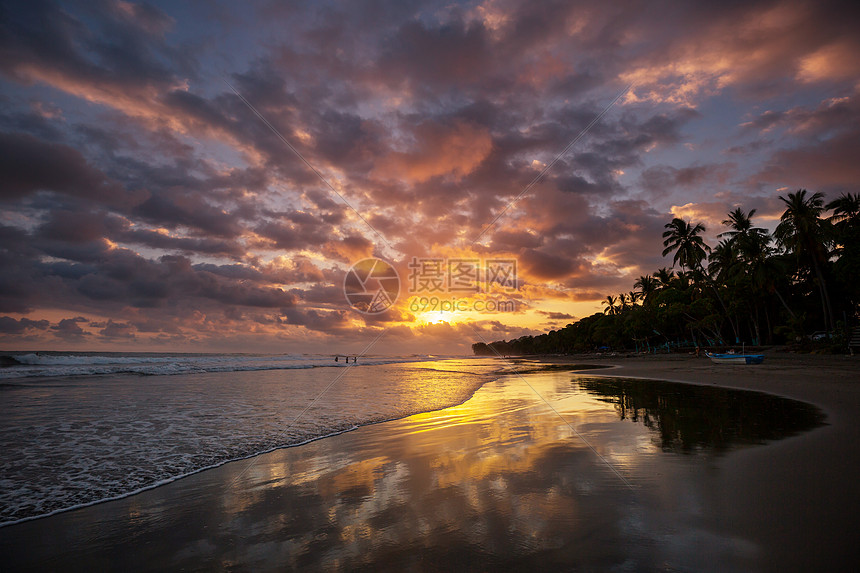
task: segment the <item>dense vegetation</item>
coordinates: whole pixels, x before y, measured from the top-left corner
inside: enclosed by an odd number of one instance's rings
[[[802,190],[779,197],[786,207],[773,234],[753,224],[755,209],[745,213],[740,207],[727,214],[719,243],[713,248],[703,241],[704,226],[675,218],[665,226],[663,255],[673,254],[673,267],[638,277],[631,292],[606,296],[604,312],[588,316],[559,330],[536,336],[525,336],[515,340],[473,344],[474,354],[524,354],[584,352],[602,349],[648,350],[676,346],[718,346],[744,343],[754,345],[795,342],[818,330],[841,340],[848,325],[857,323],[860,306],[860,194],[845,193],[825,206],[823,195]]]

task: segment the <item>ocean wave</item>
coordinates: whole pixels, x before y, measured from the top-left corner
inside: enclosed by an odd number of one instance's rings
[[[26,353],[0,355],[3,366],[0,370],[0,380],[39,377],[59,377],[89,375],[128,374],[155,376],[216,372],[280,370],[328,367],[369,366],[433,360],[440,357],[423,356],[365,357],[356,362],[341,360],[335,362],[332,356],[321,356],[290,354],[282,355],[147,355],[131,354],[111,355]]]
[[[270,366],[267,372],[229,372],[203,376],[138,378],[127,376],[59,380],[13,383],[0,402],[0,431],[7,441],[0,453],[0,526],[134,494],[225,463],[292,446],[378,422],[447,407],[467,400],[484,382],[495,376],[496,363],[480,359],[441,361],[426,367],[427,357],[373,357],[349,372],[310,367],[307,363],[334,360],[327,357],[309,356],[271,361],[305,366],[282,376]],[[262,367],[248,359],[245,367]],[[73,366],[93,370],[92,363]],[[75,355],[68,354],[61,359],[70,363]],[[71,369],[72,364],[53,365]]]

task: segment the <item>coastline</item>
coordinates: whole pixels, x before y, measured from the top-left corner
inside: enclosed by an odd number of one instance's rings
[[[257,455],[252,470],[243,475],[247,462],[232,462],[130,497],[0,529],[0,546],[7,550],[36,539],[32,550],[46,555],[40,566],[59,567],[67,558],[79,558],[82,568],[99,564],[108,569],[121,569],[130,550],[138,561],[130,569],[237,565],[266,569],[282,566],[344,569],[410,563],[407,550],[429,555],[404,533],[422,531],[427,517],[411,507],[416,503],[428,514],[444,513],[445,540],[473,527],[486,528],[480,514],[491,511],[483,500],[475,516],[467,506],[454,505],[454,489],[474,481],[476,471],[485,477],[475,483],[493,489],[495,480],[515,478],[524,471],[555,475],[576,459],[576,476],[600,469],[592,454],[579,445],[561,457],[551,453],[569,437],[548,412],[525,419],[504,420],[535,410],[535,401],[513,374],[488,383],[460,405],[375,424],[300,446]],[[690,474],[698,502],[715,512],[682,516],[669,507],[655,518],[643,546],[659,554],[655,546],[669,552],[679,565],[714,556],[714,563],[742,570],[781,570],[827,566],[834,571],[853,555],[853,521],[860,505],[853,481],[860,468],[860,424],[850,416],[860,402],[857,365],[849,356],[835,363],[829,358],[777,354],[754,366],[722,366],[684,355],[637,357],[523,357],[514,360],[544,364],[572,363],[613,366],[609,369],[581,370],[581,376],[666,380],[767,392],[818,405],[827,415],[826,426],[761,446],[742,448],[710,460],[704,469],[681,468]],[[569,511],[591,516],[578,526],[613,533],[616,507],[587,510],[590,493]],[[622,491],[613,476],[597,471],[585,483],[608,490],[620,506],[641,511],[639,493]],[[638,478],[659,489],[668,489],[667,498],[690,496],[689,483],[631,468]],[[522,561],[491,560],[508,550],[502,545],[488,548],[481,561],[466,561],[466,569],[517,567]],[[387,552],[373,564],[360,561],[372,536],[389,535]],[[529,374],[531,381],[547,380],[546,392],[570,377],[570,371]],[[283,561],[298,554],[307,558],[308,542],[312,552],[341,554],[335,561]],[[492,495],[493,503],[511,504],[513,481]],[[611,561],[623,558],[625,536],[611,555],[593,557]],[[406,474],[421,484],[420,496],[402,483]],[[96,553],[79,543],[100,538],[103,545]],[[683,552],[696,544],[704,544],[702,557]],[[435,568],[431,563],[412,561],[412,569]],[[451,455],[465,441],[471,454]],[[482,410],[478,407],[492,391],[497,393]],[[491,432],[486,444],[474,434]],[[28,563],[17,548],[17,564]],[[585,560],[571,565],[587,567],[594,564]],[[343,557],[338,546],[352,548]],[[652,555],[643,562],[656,564]]]
[[[359,369],[351,372],[352,377],[345,380],[331,392],[327,392],[327,398],[330,402],[338,392],[344,391],[345,382],[365,374],[365,368],[402,368],[423,370],[428,372],[474,378],[472,383],[460,388],[458,394],[436,396],[430,404],[412,404],[380,413],[374,417],[341,427],[330,427],[315,431],[294,441],[283,441],[288,439],[288,435],[279,432],[278,438],[283,442],[273,446],[269,445],[248,453],[242,452],[225,459],[216,459],[210,463],[171,475],[132,489],[52,509],[45,512],[0,522],[0,530],[19,524],[122,499],[165,486],[176,481],[229,464],[253,459],[280,449],[298,447],[312,442],[355,430],[362,427],[399,420],[412,415],[432,412],[459,405],[468,400],[487,382],[497,378],[501,373],[438,368],[440,364],[458,364],[460,359],[443,358],[439,360],[379,360],[358,365]],[[312,371],[322,372],[319,366],[297,368],[268,368],[260,370],[248,370],[240,368],[224,372],[219,371],[170,374],[152,378],[169,385],[174,383],[174,377],[187,378],[222,376],[247,377],[252,375],[259,384],[259,377],[270,377],[286,370],[307,374]],[[32,378],[14,379],[9,384],[20,384],[37,385],[41,383],[86,384],[88,379],[95,379],[102,382],[113,377],[133,386],[137,385],[138,379],[126,372],[106,374],[94,374],[44,377],[34,382]],[[355,367],[343,365],[338,372],[338,379]],[[292,427],[296,420],[287,427]],[[165,392],[170,388],[162,388]]]
[[[860,471],[860,421],[856,414],[860,401],[860,359],[844,355],[819,355],[769,352],[761,365],[720,365],[711,363],[707,358],[688,355],[665,355],[611,359],[612,369],[592,372],[596,376],[672,380],[690,384],[711,385],[763,392],[806,402],[821,408],[827,416],[826,425],[806,433],[772,443],[766,447],[739,451],[728,457],[726,491],[732,492],[736,506],[729,519],[733,530],[776,547],[784,537],[794,539],[799,545],[786,548],[767,568],[771,570],[852,570],[860,551],[856,546],[856,517],[860,510],[860,491],[855,483]]]
[[[699,358],[689,354],[628,355],[606,356],[584,355],[570,356],[539,356],[541,362],[556,363],[570,362],[610,366],[609,369],[589,370],[589,374],[673,381],[691,384],[717,385],[723,387],[764,392],[811,403],[837,415],[843,415],[842,401],[854,399],[853,404],[860,406],[860,358],[845,355],[798,354],[782,351],[765,352],[765,363],[757,365],[721,365],[712,363],[703,353]]]

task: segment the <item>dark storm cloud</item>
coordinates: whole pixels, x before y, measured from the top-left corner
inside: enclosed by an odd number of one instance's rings
[[[122,188],[109,180],[97,169],[91,167],[79,151],[64,145],[45,142],[27,134],[17,133],[0,133],[0,170],[3,174],[4,180],[0,190],[0,199],[13,200],[40,190],[57,192],[84,199],[113,203],[123,198]]]
[[[47,243],[43,251],[75,262],[36,263],[28,265],[21,261],[7,267],[13,272],[4,276],[5,280],[0,282],[0,302],[6,311],[21,311],[37,300],[51,300],[53,304],[90,304],[99,309],[103,303],[116,310],[126,305],[142,308],[162,307],[167,304],[183,302],[189,310],[196,308],[207,309],[215,303],[250,307],[279,308],[293,306],[296,296],[277,288],[269,287],[261,273],[252,269],[241,270],[205,265],[194,267],[186,257],[168,255],[155,262],[126,249],[110,248],[102,243],[83,243],[75,246],[71,243]]]
[[[58,324],[51,327],[54,335],[59,338],[70,341],[82,340],[85,336],[91,336],[91,333],[83,330],[78,324],[89,322],[85,317],[76,317],[74,318],[67,318],[60,320]]]
[[[495,250],[516,252],[523,248],[536,248],[540,246],[543,241],[542,237],[534,233],[530,233],[526,231],[510,231],[501,229],[493,233],[491,247]]]
[[[574,269],[575,263],[567,256],[548,253],[533,249],[527,249],[522,252],[519,262],[525,269],[528,274],[539,279],[550,280],[556,279],[568,276]]]
[[[542,311],[538,310],[537,312],[545,316],[551,320],[572,320],[576,318],[572,315],[566,313],[558,312],[554,312]]]
[[[135,229],[116,234],[112,237],[119,242],[135,245],[141,245],[152,248],[165,250],[173,252],[196,253],[225,256],[235,258],[239,258],[246,252],[242,245],[234,241],[202,237],[173,237],[151,230]]]
[[[132,214],[154,224],[163,225],[169,228],[175,228],[182,225],[192,227],[200,231],[220,237],[231,238],[238,236],[243,231],[238,221],[223,209],[209,203],[203,195],[187,194],[172,196],[168,193],[161,193],[152,196],[132,210]]]
[[[192,266],[193,270],[206,272],[231,279],[243,280],[255,282],[259,282],[263,277],[263,273],[256,269],[240,264],[223,265],[205,264],[197,264]]]
[[[48,213],[47,219],[36,231],[39,238],[47,240],[68,243],[86,243],[98,240],[103,237],[112,237],[124,232],[129,225],[127,221],[123,219],[104,212],[58,208]]]
[[[0,312],[18,313],[51,307],[103,317],[100,338],[120,339],[143,332],[180,337],[180,322],[202,333],[218,330],[216,319],[274,329],[297,325],[319,332],[343,332],[350,318],[337,314],[344,265],[377,252],[379,240],[315,174],[330,182],[404,256],[465,248],[595,117],[628,82],[633,89],[500,218],[474,249],[483,254],[508,253],[520,258],[524,278],[538,297],[581,298],[630,288],[629,275],[661,266],[661,228],[674,212],[711,217],[735,202],[771,208],[775,186],[836,190],[856,189],[858,136],[856,7],[836,2],[612,3],[529,2],[512,0],[463,4],[394,1],[327,5],[258,3],[216,8],[159,8],[143,3],[106,1],[61,5],[35,0],[0,5],[1,137]],[[310,169],[222,82],[227,79],[314,168]],[[74,320],[53,332],[86,338]],[[36,325],[4,322],[4,328],[40,332]],[[461,335],[457,329],[427,328],[426,335]],[[736,127],[730,136],[714,135],[717,123]],[[553,291],[549,284],[569,284],[571,292]],[[719,150],[731,155],[731,163],[719,163]],[[274,313],[287,308],[286,324]],[[684,208],[672,202],[683,191]]]
[[[70,81],[86,81],[106,89],[124,90],[131,88],[141,89],[151,85],[167,85],[175,79],[174,73],[162,63],[164,56],[182,65],[186,61],[181,51],[167,47],[160,38],[169,25],[169,18],[152,7],[128,4],[132,13],[123,10],[124,3],[100,3],[86,16],[95,18],[99,23],[98,33],[92,33],[82,18],[50,1],[35,0],[5,4],[0,19],[0,68],[3,72],[29,81],[43,71],[51,70]]]
[[[482,78],[494,60],[494,55],[485,29],[479,24],[468,25],[456,20],[441,26],[426,26],[423,22],[411,21],[403,24],[384,49],[378,63],[379,68],[390,78],[414,79],[424,85],[464,85]]]
[[[20,334],[29,329],[46,330],[50,324],[48,320],[36,320],[36,321],[26,318],[17,319],[7,316],[2,316],[0,319],[0,332],[10,334]]]
[[[304,289],[292,289],[290,293],[304,301],[316,305],[336,305],[343,304],[345,297],[342,284],[343,282],[343,276],[338,284],[325,286],[321,284],[316,284]]]
[[[34,259],[39,255],[39,251],[32,246],[29,235],[23,230],[13,227],[0,224],[0,290],[0,312],[29,312],[33,305],[47,299],[43,299],[44,287],[41,281],[42,275]]]
[[[98,332],[100,336],[110,339],[135,339],[134,327],[132,325],[125,323],[120,323],[109,320],[105,326]]]
[[[857,160],[860,155],[860,129],[856,132],[840,135],[814,145],[807,146],[802,149],[783,150],[773,155],[770,163],[758,178],[774,182],[789,182],[796,187],[806,187],[830,191],[836,194],[843,191],[856,193],[860,188],[860,164]]]
[[[732,170],[733,164],[708,164],[677,168],[665,165],[658,165],[645,169],[640,176],[640,186],[655,196],[665,196],[676,188],[692,189],[708,184],[725,183],[726,177]]]
[[[344,330],[348,329],[350,324],[347,319],[347,311],[340,311],[322,312],[312,309],[305,311],[294,308],[285,309],[284,319],[287,324],[303,326],[310,330],[328,332]]]
[[[807,187],[835,194],[845,191],[856,192],[860,187],[860,168],[853,158],[860,157],[860,97],[856,93],[849,96],[825,99],[816,106],[798,106],[777,114],[766,112],[749,122],[742,125],[743,129],[753,129],[765,132],[776,129],[782,129],[794,134],[793,145],[776,149],[760,173],[755,176],[755,180],[779,186]],[[801,140],[805,145],[796,145]]]
[[[274,248],[284,250],[296,250],[309,246],[318,247],[328,240],[330,236],[325,229],[318,229],[314,227],[306,229],[300,224],[270,221],[254,229],[259,236],[272,241]]]

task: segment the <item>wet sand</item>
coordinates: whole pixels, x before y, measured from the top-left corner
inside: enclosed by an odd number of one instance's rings
[[[774,354],[759,366],[719,366],[688,356],[590,359],[616,368],[582,373],[550,372],[508,377],[486,385],[460,406],[385,423],[229,464],[132,497],[0,529],[0,553],[9,569],[90,570],[226,569],[245,570],[470,570],[540,568],[595,570],[672,570],[719,571],[854,570],[857,556],[855,524],[860,506],[860,425],[855,414],[860,403],[860,363],[850,358]],[[662,386],[658,397],[636,392],[658,387],[643,380],[619,395],[613,376],[683,381],[707,387],[695,395],[711,397],[723,421],[692,420],[677,407],[690,385]],[[721,391],[718,386],[761,391],[814,404],[828,417],[822,427],[799,423],[790,403],[748,400],[749,395]],[[684,444],[667,443],[666,426],[679,428],[677,435]],[[744,413],[743,403],[753,404],[762,415]],[[722,423],[716,435],[701,428]],[[536,396],[535,390],[552,404],[552,409]],[[756,428],[761,418],[769,428]]]
[[[601,374],[671,380],[760,391],[787,397],[816,405],[827,414],[827,426],[791,439],[775,442],[766,447],[740,451],[726,458],[724,488],[728,505],[725,517],[739,536],[759,540],[762,545],[780,549],[761,564],[763,569],[800,571],[823,570],[854,571],[860,556],[857,533],[857,521],[860,514],[860,415],[860,357],[767,352],[764,364],[747,366],[717,365],[702,357],[677,355],[601,360],[617,367]]]

